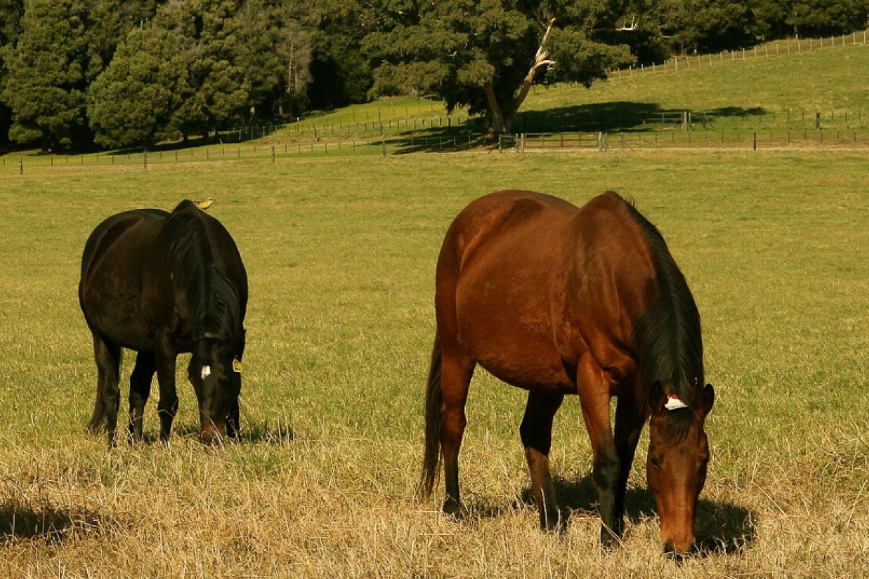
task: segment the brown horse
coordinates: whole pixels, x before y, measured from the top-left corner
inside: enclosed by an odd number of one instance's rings
[[[200,412],[200,437],[206,444],[238,435],[241,361],[245,344],[244,320],[248,296],[247,275],[235,242],[220,222],[200,210],[192,201],[185,200],[171,213],[154,209],[133,210],[113,215],[98,225],[88,239],[83,253],[79,291],[80,305],[92,334],[98,374],[96,402],[90,424],[92,432],[106,423],[110,445],[115,443],[120,396],[119,377],[122,347],[138,351],[130,382],[129,437],[133,440],[142,440],[144,408],[150,393],[152,378],[156,372],[160,390],[158,408],[161,424],[160,439],[167,440],[178,406],[175,379],[176,356],[181,352],[192,352],[187,375],[197,394]]]
[[[445,237],[437,265],[435,302],[437,327],[428,382],[426,409],[426,445],[421,485],[424,497],[430,496],[443,456],[446,492],[443,511],[459,513],[458,456],[466,421],[464,410],[473,370],[478,363],[504,382],[529,390],[528,400],[520,431],[543,528],[560,528],[561,520],[549,467],[552,422],[565,394],[578,394],[593,453],[593,479],[598,492],[604,545],[616,542],[623,532],[624,501],[627,479],[644,422],[650,419],[647,479],[660,515],[662,544],[667,552],[685,553],[692,545],[696,503],[705,480],[709,453],[703,422],[714,401],[713,387],[704,383],[700,318],[692,296],[659,231],[617,194],[608,191],[579,208],[563,200],[532,192],[502,190],[475,200],[455,218]],[[618,397],[614,433],[610,423],[610,398]]]

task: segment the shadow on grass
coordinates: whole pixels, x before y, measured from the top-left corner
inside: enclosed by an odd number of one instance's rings
[[[292,426],[285,424],[274,425],[261,422],[246,422],[242,418],[239,438],[227,439],[228,444],[260,443],[271,444],[283,444],[293,442],[296,436]],[[170,439],[175,438],[186,438],[198,440],[200,435],[200,428],[198,424],[192,423],[188,424],[177,424],[173,427]],[[142,443],[147,444],[159,443],[159,432],[155,430],[144,434]]]
[[[711,501],[700,498],[698,505],[695,526],[695,555],[701,557],[717,554],[730,554],[745,551],[756,538],[755,529],[756,515],[746,508],[734,504]],[[557,477],[553,481],[561,510],[567,517],[568,525],[572,516],[598,516],[597,508],[598,498],[594,484],[589,474],[577,481],[570,481]],[[656,514],[656,506],[653,496],[645,488],[629,488],[626,493],[625,506],[625,515],[628,522],[634,525]],[[513,508],[536,508],[533,492],[529,486],[522,492]],[[502,507],[483,509],[480,513],[483,517],[494,518],[502,515],[508,509]]]
[[[689,109],[666,109],[657,104],[622,101],[563,107],[539,111],[521,111],[515,116],[510,133],[609,132],[651,132],[665,127],[670,128],[681,126],[682,112],[691,112],[691,123],[694,130],[713,129],[717,120],[762,116],[768,113],[762,108],[724,107],[702,111]],[[497,148],[499,140],[487,137],[480,119],[473,119],[465,125],[431,127],[423,131],[407,131],[396,137],[387,137],[390,146],[397,146],[397,154],[449,152],[474,148]]]
[[[527,111],[518,113],[513,124],[514,132],[530,133],[537,132],[626,132],[649,131],[659,127],[680,124],[680,114],[685,111],[692,113],[692,121],[695,126],[703,121],[704,115],[708,124],[714,124],[716,119],[761,116],[768,113],[762,108],[724,107],[710,110],[674,109],[665,109],[654,103],[644,103],[620,101],[557,108],[544,111]]]
[[[103,525],[100,516],[87,510],[75,510],[54,508],[47,500],[36,503],[13,498],[6,498],[0,504],[0,544],[10,543],[19,540],[40,540],[50,544],[59,543],[77,531],[99,528]]]

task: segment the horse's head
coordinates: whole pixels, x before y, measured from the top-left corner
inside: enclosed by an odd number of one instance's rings
[[[669,387],[656,383],[652,388],[649,399],[652,411],[650,422],[650,440],[647,463],[647,475],[648,487],[654,496],[661,523],[661,541],[665,551],[681,555],[690,549],[694,540],[694,522],[698,497],[705,483],[709,454],[707,438],[704,428],[704,421],[714,402],[714,390],[710,383],[703,388],[692,387],[689,400],[682,400],[670,391]]]
[[[241,388],[241,360],[244,348],[244,329],[240,335],[228,338],[207,332],[197,343],[192,355],[188,369],[188,378],[193,385],[198,399],[200,414],[200,436],[203,444],[214,444],[228,435],[232,437],[237,436],[238,420],[238,399]]]

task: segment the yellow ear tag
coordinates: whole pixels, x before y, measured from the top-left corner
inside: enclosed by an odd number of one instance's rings
[[[233,359],[232,366],[233,371],[237,373],[241,373],[242,371],[242,366],[241,362],[237,359]]]

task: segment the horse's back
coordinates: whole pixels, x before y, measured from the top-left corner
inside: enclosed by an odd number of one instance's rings
[[[88,238],[82,256],[82,278],[86,275],[95,261],[100,258],[108,251],[116,247],[118,243],[130,244],[143,235],[147,238],[153,239],[159,229],[160,224],[169,213],[155,209],[138,209],[122,212],[108,217],[95,228]],[[124,241],[118,241],[132,233],[133,237]]]
[[[525,191],[503,191],[478,198],[457,216],[447,234],[438,264],[436,300],[439,332],[449,348],[451,336],[471,357],[501,379],[522,387],[547,387],[567,391],[575,389],[573,370],[580,356],[591,351],[602,365],[631,365],[621,349],[631,341],[634,317],[639,316],[646,304],[628,305],[632,315],[625,317],[626,302],[648,301],[648,278],[654,275],[641,232],[631,218],[625,201],[615,193],[601,194],[580,208],[555,197]]]

